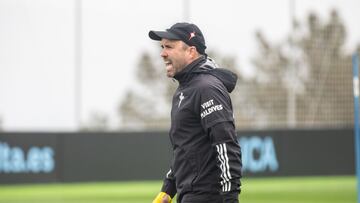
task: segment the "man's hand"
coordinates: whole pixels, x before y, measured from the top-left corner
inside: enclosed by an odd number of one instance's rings
[[[172,201],[171,197],[167,194],[164,192],[160,192],[153,201],[152,203],[171,203]]]

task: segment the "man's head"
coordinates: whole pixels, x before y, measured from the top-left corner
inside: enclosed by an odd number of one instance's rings
[[[196,25],[187,23],[177,23],[165,31],[149,31],[149,37],[154,40],[160,41],[162,49],[161,56],[164,60],[166,67],[168,77],[174,77],[176,73],[180,72],[183,69],[189,64],[196,59],[201,55],[205,54],[206,47],[204,38],[201,31]]]

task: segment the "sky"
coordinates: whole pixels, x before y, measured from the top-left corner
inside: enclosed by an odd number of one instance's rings
[[[224,55],[236,57],[237,62],[244,73],[252,73],[250,60],[256,53],[256,44],[254,33],[260,29],[271,42],[282,42],[291,30],[291,14],[303,21],[310,12],[316,12],[322,19],[327,20],[332,9],[337,9],[348,31],[345,49],[350,53],[360,41],[360,27],[358,23],[360,16],[360,0],[254,0],[250,1],[228,0],[217,1],[213,0],[84,0],[0,0],[0,127],[7,131],[76,131],[79,125],[76,114],[80,111],[80,121],[86,124],[91,114],[97,112],[109,116],[110,129],[117,129],[119,125],[117,109],[126,91],[134,85],[134,71],[141,54],[145,51],[159,57],[158,44],[148,38],[148,30],[163,30],[175,23],[187,20],[198,25],[205,36],[208,48]],[[81,81],[76,74],[76,65],[77,57],[76,46],[77,32],[75,20],[78,13],[75,4],[81,1],[81,33],[77,33],[81,36]],[[76,86],[80,80],[81,94],[77,94]],[[76,101],[81,101],[79,109],[76,105]]]

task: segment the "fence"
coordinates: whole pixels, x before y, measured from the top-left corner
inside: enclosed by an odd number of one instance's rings
[[[143,180],[161,180],[168,170],[172,152],[165,132],[154,132],[152,133],[0,133],[0,183],[49,182],[100,181]],[[284,130],[262,131],[238,131],[238,138],[242,148],[243,170],[245,177],[258,176],[280,176],[321,175],[354,175],[354,153],[352,129],[323,129],[319,130]]]

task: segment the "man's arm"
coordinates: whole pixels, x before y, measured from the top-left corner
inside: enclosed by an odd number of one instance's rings
[[[233,196],[237,196],[240,190],[240,183],[242,163],[241,160],[241,151],[237,139],[235,130],[233,112],[231,99],[224,85],[216,80],[212,80],[207,85],[203,85],[199,91],[199,104],[197,105],[199,110],[202,127],[209,137],[216,153],[217,163],[218,166],[221,171],[219,179],[220,180],[221,190],[225,196],[225,200]]]
[[[167,194],[172,198],[174,197],[177,191],[176,188],[175,178],[171,167],[170,169],[166,175],[165,177],[161,191],[166,193]]]
[[[220,122],[209,128],[209,132],[210,138],[217,154],[217,166],[221,169],[220,182],[222,191],[225,195],[227,194],[231,195],[240,191],[240,183],[242,163],[241,162],[241,151],[236,136],[235,128],[233,122]]]
[[[171,168],[170,169],[166,175],[165,177],[161,191],[156,197],[153,201],[153,203],[171,203],[172,201],[172,199],[175,195],[177,191],[176,192],[176,187],[175,178]]]

